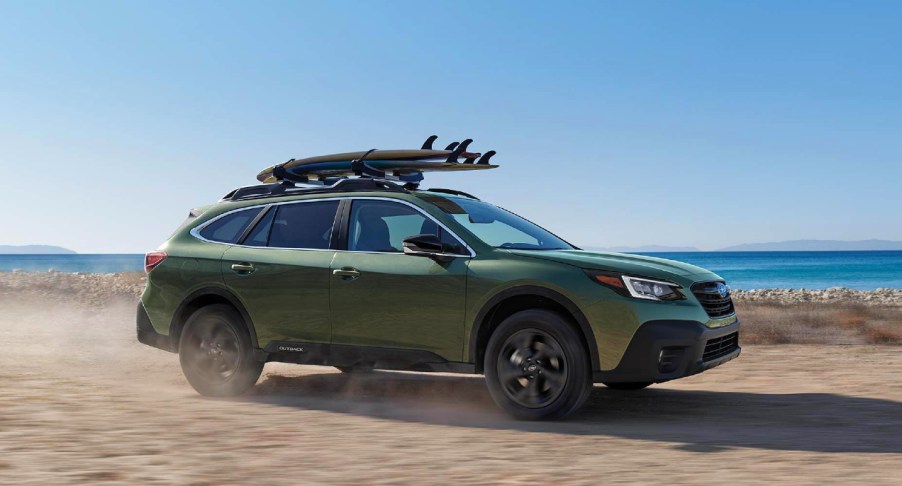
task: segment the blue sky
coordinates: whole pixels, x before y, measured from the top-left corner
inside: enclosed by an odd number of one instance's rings
[[[578,244],[589,246],[660,244],[712,249],[737,243],[797,239],[902,239],[902,38],[900,2],[317,2],[19,2],[0,2],[0,244],[54,243],[83,252],[142,252],[157,247],[193,207],[212,202],[232,188],[253,183],[258,169],[289,158],[360,149],[415,147],[434,132],[442,143],[471,136],[476,150],[496,149],[500,169],[483,173],[429,175],[425,186],[456,187],[513,210]]]

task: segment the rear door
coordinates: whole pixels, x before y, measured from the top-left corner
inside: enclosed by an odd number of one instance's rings
[[[222,271],[226,285],[240,298],[254,323],[260,347],[265,347],[271,341],[288,341],[318,343],[329,343],[331,336],[329,303],[330,265],[334,255],[333,227],[340,201],[336,200],[302,201],[272,205],[246,233],[240,243],[228,249],[222,257]]]
[[[337,253],[332,265],[331,299],[334,344],[427,350],[453,361],[461,361],[464,320],[466,280],[469,250],[448,231],[414,206],[396,200],[356,198],[352,200],[344,227],[343,250]],[[428,257],[403,254],[402,242],[405,238],[422,233],[436,234],[459,256],[438,261]]]

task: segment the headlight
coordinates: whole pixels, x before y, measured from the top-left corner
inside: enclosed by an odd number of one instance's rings
[[[684,295],[679,291],[680,286],[674,283],[607,272],[587,270],[587,274],[594,280],[613,289],[622,295],[642,299],[658,301],[672,301],[685,299]]]
[[[626,276],[621,276],[626,285],[627,289],[633,297],[654,300],[666,300],[664,301],[677,300],[683,298],[682,294],[677,290],[679,286],[666,282]]]

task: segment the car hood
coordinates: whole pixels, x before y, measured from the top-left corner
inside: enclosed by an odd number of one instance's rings
[[[573,265],[583,268],[619,272],[631,275],[673,280],[675,276],[682,277],[705,275],[713,279],[720,279],[716,275],[703,268],[682,262],[660,258],[629,254],[587,251],[579,250],[507,250],[513,254],[553,261]]]

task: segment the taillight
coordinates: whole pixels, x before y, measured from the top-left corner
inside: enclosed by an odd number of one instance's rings
[[[144,267],[146,272],[148,273],[154,268],[164,261],[168,256],[166,252],[162,251],[150,251],[145,256],[145,263]]]

